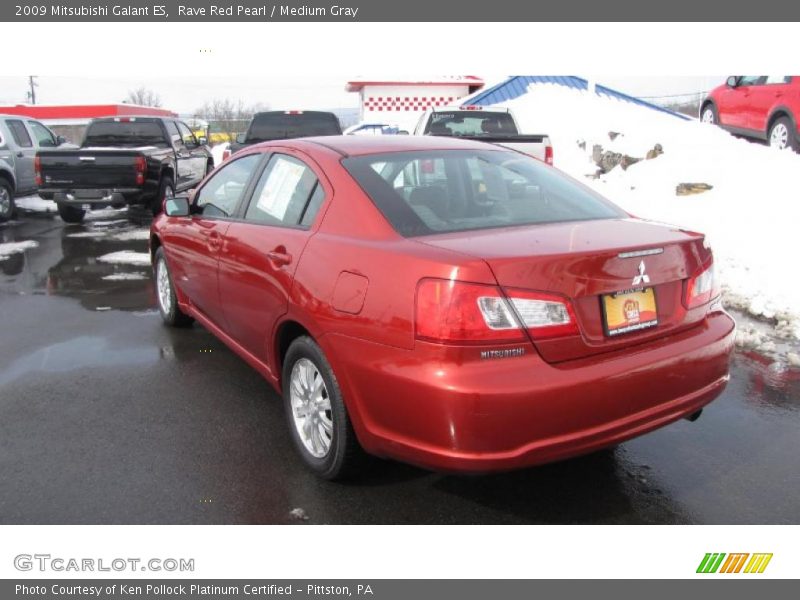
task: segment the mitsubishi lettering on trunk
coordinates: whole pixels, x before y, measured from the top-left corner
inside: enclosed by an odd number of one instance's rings
[[[612,446],[682,418],[693,418],[726,387],[735,324],[721,304],[713,256],[703,234],[636,218],[544,162],[494,145],[442,137],[336,136],[269,142],[244,149],[205,179],[193,194],[167,199],[165,212],[152,223],[151,249],[161,315],[167,325],[186,326],[199,321],[264,376],[282,396],[291,437],[303,461],[322,478],[340,478],[360,472],[368,455],[391,458],[442,471],[487,472],[542,464]]]

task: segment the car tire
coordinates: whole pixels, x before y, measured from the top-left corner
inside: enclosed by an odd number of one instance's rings
[[[700,120],[705,123],[715,125],[719,124],[718,112],[714,104],[708,103],[702,110]]]
[[[58,203],[57,206],[60,217],[65,223],[76,224],[83,222],[85,215],[85,210],[77,207],[62,203]]]
[[[165,200],[170,197],[174,197],[174,183],[171,177],[166,176],[161,179],[157,196],[151,203],[151,210],[154,217],[159,215],[162,211]]]
[[[158,309],[164,323],[172,327],[189,327],[195,320],[180,309],[174,287],[172,277],[167,264],[163,247],[159,247],[156,251],[153,260],[153,273],[155,281],[156,292]]]
[[[315,474],[327,480],[346,479],[363,471],[367,457],[357,440],[348,414],[336,376],[320,347],[307,335],[294,340],[289,347],[284,360],[282,377],[283,399],[288,424],[293,442],[304,462]]]
[[[767,138],[769,146],[780,149],[790,148],[796,152],[800,151],[800,145],[797,140],[797,135],[790,119],[784,116],[777,119],[772,125],[769,130]]]
[[[4,178],[0,178],[0,222],[5,222],[13,219],[16,213],[16,206],[14,200],[14,195],[11,186]]]

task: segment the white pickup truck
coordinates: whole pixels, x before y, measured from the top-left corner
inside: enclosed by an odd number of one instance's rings
[[[426,110],[421,116],[414,131],[414,135],[433,135],[466,138],[500,145],[543,161],[551,165],[553,164],[553,148],[549,137],[544,134],[520,134],[517,123],[511,111],[504,108],[472,106],[438,107]]]

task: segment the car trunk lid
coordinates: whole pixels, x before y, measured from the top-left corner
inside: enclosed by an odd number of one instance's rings
[[[683,302],[684,281],[702,269],[711,256],[704,244],[702,235],[675,227],[636,219],[605,219],[444,234],[417,238],[420,242],[482,258],[488,263],[501,287],[510,297],[515,289],[552,293],[565,297],[572,303],[580,334],[533,341],[544,359],[553,363],[585,357],[622,348],[664,336],[690,326],[702,318],[703,311],[686,309]],[[656,325],[614,334],[609,333],[604,305],[605,295],[618,294],[620,310],[627,296],[619,296],[623,292],[637,291],[649,288],[655,293]],[[616,316],[617,304],[610,304]]]

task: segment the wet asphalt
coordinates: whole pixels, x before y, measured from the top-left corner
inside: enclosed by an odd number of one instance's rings
[[[389,461],[376,461],[360,481],[341,484],[321,481],[305,470],[292,448],[279,399],[266,382],[204,329],[173,330],[161,326],[148,265],[112,264],[97,259],[119,251],[146,252],[146,216],[100,213],[83,225],[65,225],[53,214],[21,211],[17,221],[0,226],[0,244],[32,240],[39,245],[0,261],[0,524],[217,524],[272,523],[423,524],[610,523],[633,524],[713,523],[800,524],[800,374],[754,354],[736,354],[729,388],[695,423],[682,421],[608,451],[534,469],[477,478],[437,474]],[[306,519],[291,516],[299,508]]]

